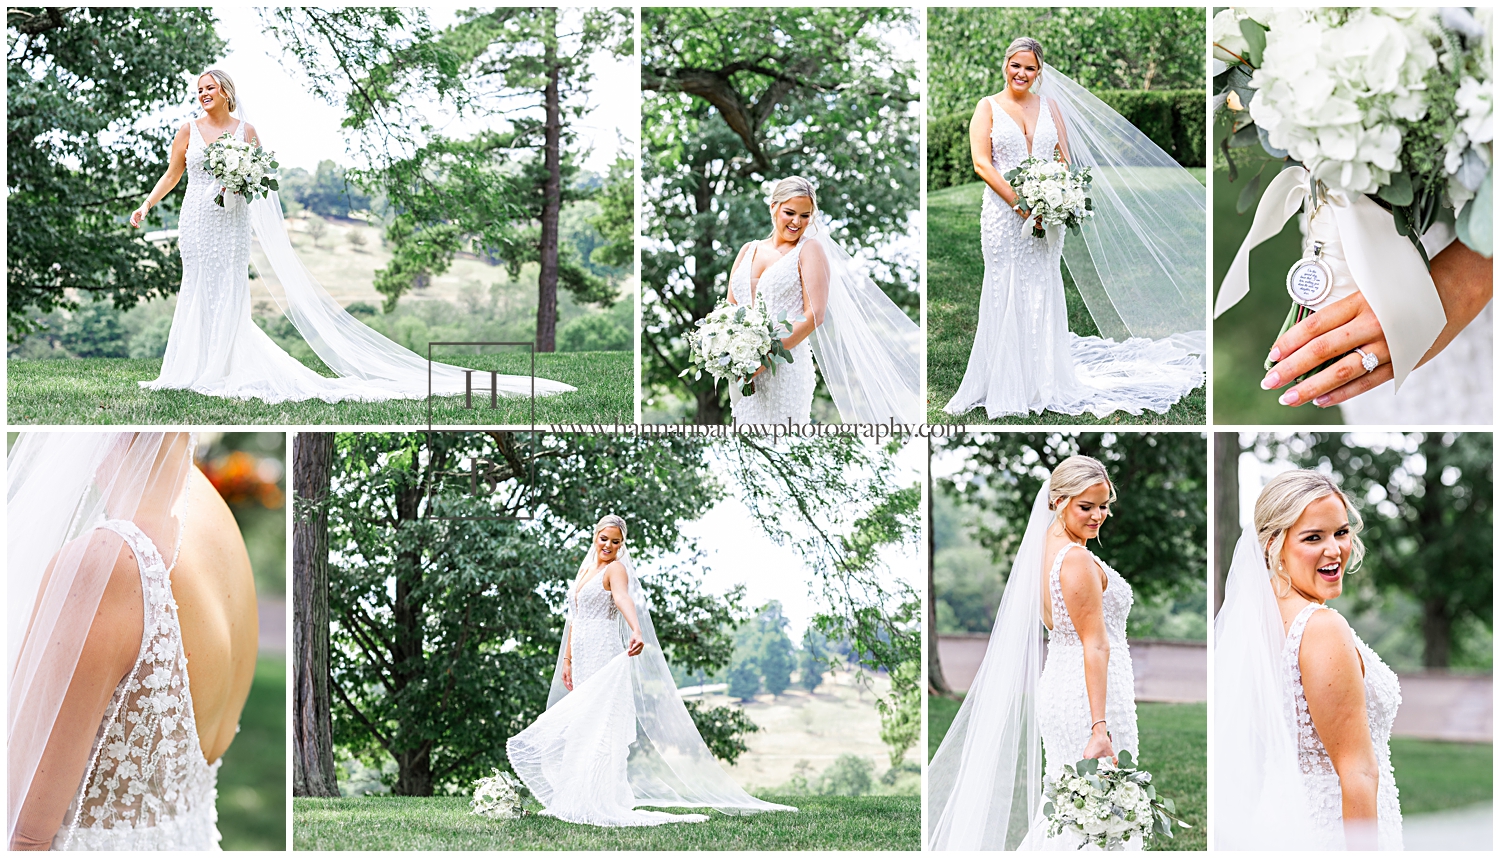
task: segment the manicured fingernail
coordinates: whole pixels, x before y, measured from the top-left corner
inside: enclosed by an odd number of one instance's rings
[[[1281,353],[1278,347],[1273,347],[1269,354],[1269,359],[1273,361],[1279,361],[1281,358]]]
[[[1294,388],[1289,390],[1280,397],[1278,401],[1283,405],[1292,406],[1298,404],[1299,400],[1298,391]]]
[[[1321,408],[1325,408],[1331,404],[1331,395],[1326,394],[1318,397],[1313,400],[1314,404]]]
[[[1272,371],[1265,376],[1261,383],[1262,389],[1269,390],[1280,386],[1280,381],[1278,373]]]

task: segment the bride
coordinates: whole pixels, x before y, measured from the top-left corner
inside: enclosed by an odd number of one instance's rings
[[[1216,621],[1215,759],[1237,761],[1217,768],[1214,783],[1216,849],[1402,850],[1402,816],[1390,756],[1390,736],[1401,698],[1397,676],[1325,601],[1341,595],[1344,577],[1363,558],[1359,516],[1332,478],[1312,470],[1293,470],[1275,477],[1263,488],[1254,508],[1254,531],[1247,529],[1238,543],[1225,587],[1225,600]]]
[[[595,525],[593,543],[568,594],[568,617],[546,712],[507,742],[507,755],[512,768],[550,815],[570,822],[608,827],[641,826],[705,821],[708,816],[635,809],[639,807],[715,808],[729,815],[797,809],[758,800],[743,791],[713,758],[680,698],[652,624],[649,609],[629,556],[624,519],[608,514]]]
[[[776,182],[769,198],[772,236],[743,245],[731,269],[728,301],[741,306],[762,302],[773,316],[781,312],[796,323],[782,342],[794,359],[770,372],[763,368],[753,376],[753,394],[746,396],[731,384],[731,408],[734,424],[808,423],[815,385],[814,358],[844,423],[922,422],[918,328],[854,263],[847,253],[829,237],[830,225],[826,217],[814,224],[817,208],[816,191],[809,179],[792,177]]]
[[[243,540],[230,510],[193,462],[194,438],[184,433],[23,433],[8,456],[8,526],[15,537],[8,546],[8,651],[10,715],[8,737],[8,831],[11,850],[217,850],[216,780],[221,757],[234,738],[253,675],[258,643],[254,580]]]
[[[985,268],[974,343],[962,384],[943,410],[956,417],[982,405],[990,418],[1055,411],[1069,415],[1162,412],[1204,383],[1201,356],[1204,349],[1205,187],[1114,111],[1044,61],[1042,45],[1032,38],[1012,41],[1004,58],[1005,89],[978,102],[969,128],[975,171],[986,184],[979,225]],[[1003,176],[1029,157],[1054,158],[1093,170],[1093,216],[1083,223],[1080,242],[1058,233],[1035,239],[1016,192]],[[1069,333],[1061,263],[1065,262],[1103,338]]]
[[[229,75],[213,69],[198,77],[197,98],[205,117],[182,124],[171,145],[168,168],[142,205],[129,218],[137,229],[149,213],[187,174],[188,184],[179,221],[183,279],[159,378],[140,383],[146,389],[189,389],[206,395],[271,402],[312,399],[369,401],[463,394],[471,387],[462,368],[428,361],[359,322],[322,289],[298,259],[288,239],[277,193],[248,203],[242,195],[225,193],[223,207],[213,201],[221,187],[204,163],[205,148],[225,134],[260,147],[263,143],[250,123]],[[279,348],[252,320],[249,284],[250,242],[253,229],[284,292],[282,307],[313,350],[340,378],[322,377]],[[499,393],[547,395],[576,389],[563,383],[523,376],[492,376],[473,370],[479,390],[492,383]]]
[[[983,663],[958,713],[929,766],[930,826],[927,843],[932,850],[1077,849],[1081,841],[1072,831],[1049,840],[1042,808],[1043,774],[1052,779],[1080,759],[1115,758],[1122,750],[1139,755],[1133,672],[1126,637],[1126,620],[1133,601],[1131,586],[1085,547],[1097,537],[1116,495],[1102,462],[1077,454],[1060,463],[1038,492],[1022,542],[1012,565]],[[1043,668],[1042,626],[1051,630]],[[1139,838],[1126,848],[1140,849]]]

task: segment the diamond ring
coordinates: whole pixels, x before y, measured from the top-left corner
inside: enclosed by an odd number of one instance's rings
[[[1372,353],[1367,352],[1360,348],[1355,348],[1353,351],[1361,356],[1361,363],[1364,369],[1367,373],[1373,371],[1378,367],[1380,362],[1378,357]]]

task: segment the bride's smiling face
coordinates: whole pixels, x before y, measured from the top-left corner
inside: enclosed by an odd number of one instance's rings
[[[1308,504],[1293,526],[1287,531],[1281,555],[1282,569],[1280,575],[1287,577],[1296,591],[1319,602],[1336,598],[1342,593],[1342,581],[1352,554],[1353,539],[1348,512],[1338,495],[1328,495]]]
[[[596,535],[597,558],[600,562],[605,564],[615,561],[623,544],[624,537],[620,529],[614,526],[608,526],[600,530]]]
[[[1108,483],[1100,482],[1091,486],[1078,495],[1068,499],[1058,517],[1069,537],[1084,540],[1097,539],[1104,520],[1108,517],[1110,490]]]
[[[215,107],[222,106],[227,109],[228,101],[223,95],[219,82],[210,74],[203,74],[198,81],[197,96],[201,107],[207,112],[212,112]]]
[[[809,227],[814,211],[813,201],[805,196],[791,198],[773,206],[771,210],[774,236],[778,242],[797,242]]]
[[[1005,69],[1006,79],[1006,85],[1014,96],[1021,96],[1027,94],[1040,73],[1040,63],[1033,52],[1023,50],[1014,54],[1007,60]]]

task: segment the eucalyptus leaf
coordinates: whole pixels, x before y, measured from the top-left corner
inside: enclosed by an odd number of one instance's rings
[[[1253,66],[1258,67],[1263,64],[1264,52],[1266,45],[1267,27],[1247,18],[1240,21],[1240,30],[1247,43],[1246,54],[1246,60]]]
[[[1467,202],[1455,223],[1459,239],[1468,247],[1475,252],[1487,257],[1493,257],[1493,170],[1484,177],[1474,199]]]
[[[1253,208],[1260,197],[1262,180],[1264,169],[1261,169],[1242,188],[1236,203],[1236,210],[1238,214],[1243,214]]]
[[[1381,187],[1377,194],[1380,198],[1393,206],[1406,206],[1411,205],[1414,199],[1413,185],[1410,175],[1404,171],[1392,173],[1387,184]]]

